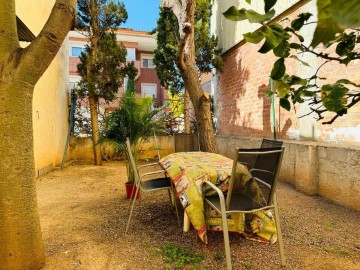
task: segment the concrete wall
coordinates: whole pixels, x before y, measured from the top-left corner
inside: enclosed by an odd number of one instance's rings
[[[158,153],[162,157],[174,152],[174,145],[173,136],[157,136],[157,143],[152,136],[148,141],[143,144],[143,151],[140,157],[142,159],[156,159]],[[91,137],[82,138],[84,137],[76,137],[72,136],[70,140],[69,147],[69,158],[72,160],[93,160],[93,144]],[[101,148],[103,158],[108,159],[121,158],[116,153],[113,146],[110,144],[103,144]]]
[[[35,86],[33,101],[33,117],[34,139],[35,171],[35,175],[41,174],[49,170],[53,167],[61,163],[66,139],[68,124],[68,60],[65,42],[50,66]],[[16,13],[32,32],[37,36],[47,20],[49,16],[55,0],[44,0],[36,1],[16,0]],[[23,43],[24,48],[29,44]]]
[[[336,203],[353,209],[360,210],[360,146],[338,145],[308,141],[284,141],[285,149],[284,157],[281,170],[280,180],[291,184],[298,190],[309,195],[318,195],[328,199]],[[253,137],[254,138],[235,136],[217,135],[217,141],[220,154],[233,158],[235,153],[235,147],[248,148],[259,147],[262,139]]]

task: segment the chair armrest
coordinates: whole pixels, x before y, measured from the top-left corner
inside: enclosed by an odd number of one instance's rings
[[[210,181],[206,180],[205,182],[204,180],[204,185],[206,184],[211,188],[218,194],[220,201],[220,207],[221,207],[220,211],[222,212],[226,212],[225,204],[225,200],[223,192],[217,187],[212,183]],[[204,194],[203,192],[203,196],[205,196]]]
[[[151,163],[143,165],[142,165],[137,168],[138,172],[142,169],[146,167],[155,166],[156,165],[160,166],[158,162],[154,163]]]
[[[164,174],[166,178],[166,171],[162,170],[158,170],[160,171],[156,171],[145,173],[141,175],[140,176],[140,180],[145,176],[153,175],[155,174],[164,173]]]
[[[253,174],[253,172],[259,172],[267,174],[270,174],[273,178],[273,173],[269,171],[266,170],[258,169],[255,168],[250,170],[250,173]],[[254,179],[258,182],[262,183],[262,184],[271,189],[271,185],[266,182],[262,180],[257,177],[255,176],[257,175],[253,175]]]
[[[264,181],[258,178],[254,177],[252,178],[257,181],[258,182],[259,182],[264,185],[268,188],[271,189],[271,185],[270,185]]]

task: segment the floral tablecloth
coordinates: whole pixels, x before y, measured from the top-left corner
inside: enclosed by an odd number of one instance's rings
[[[198,235],[203,242],[207,244],[207,228],[210,230],[221,230],[221,217],[212,209],[206,205],[205,210],[202,196],[203,188],[203,182],[207,180],[212,182],[224,192],[227,191],[232,169],[232,160],[224,156],[212,153],[202,152],[180,152],[168,155],[160,160],[160,165],[166,170],[173,182],[179,199],[183,207]],[[244,236],[253,240],[272,243],[276,242],[276,228],[274,219],[271,211],[259,211],[254,214],[249,214],[233,213],[228,216],[228,224],[229,230],[243,234]],[[240,192],[252,198],[258,202],[264,204],[264,200],[261,191],[251,176],[248,170],[244,166],[238,165],[234,185],[234,192]],[[204,210],[206,211],[208,219],[205,220]],[[207,190],[205,192],[207,196],[211,190]]]

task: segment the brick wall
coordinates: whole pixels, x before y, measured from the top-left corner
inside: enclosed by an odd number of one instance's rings
[[[272,137],[271,101],[261,93],[265,90],[269,90],[269,77],[275,58],[272,53],[262,54],[257,52],[261,45],[245,43],[235,47],[224,54],[224,72],[218,75],[218,82],[216,91],[217,109],[219,128],[219,134],[235,134],[244,136],[267,137]],[[299,116],[306,114],[308,110],[306,104],[298,105],[295,110],[288,111],[279,108],[277,97],[275,101],[276,123],[276,130],[278,134],[278,138],[299,140],[303,139],[324,142],[343,142],[355,144],[360,144],[360,104],[350,110],[346,116],[338,118],[332,125],[323,125],[313,119],[314,115],[299,119]],[[325,83],[332,83],[341,77],[360,83],[360,61],[356,60],[347,67],[336,64],[327,64],[319,75],[329,78]],[[310,69],[294,59],[286,60],[287,73],[292,74],[299,74],[303,76],[313,73],[322,62],[315,57],[304,55],[302,59],[311,65]],[[300,12],[307,11],[314,13],[314,3],[310,3],[302,7]],[[289,15],[290,19],[294,18],[300,11],[300,9]],[[311,36],[308,32],[304,34],[305,39],[309,40]]]
[[[70,55],[69,60],[69,75],[78,75],[77,70],[77,65],[80,61],[78,57],[71,57]]]
[[[161,105],[164,99],[168,99],[168,95],[166,90],[160,85],[160,81],[157,76],[156,69],[154,68],[141,68],[141,53],[142,54],[152,55],[153,53],[154,52],[145,51],[141,51],[137,50],[136,53],[136,60],[140,62],[140,75],[135,84],[136,90],[137,93],[141,93],[141,84],[143,83],[156,84],[157,86],[157,104]]]

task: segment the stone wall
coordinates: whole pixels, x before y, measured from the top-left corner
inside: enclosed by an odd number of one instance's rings
[[[309,195],[317,195],[349,208],[360,210],[360,147],[347,145],[338,145],[306,141],[284,141],[285,151],[280,176],[280,180],[291,184],[298,190]],[[248,148],[261,146],[261,138],[250,138],[246,137],[218,135],[217,140],[220,154],[233,158],[235,153],[235,147]]]

